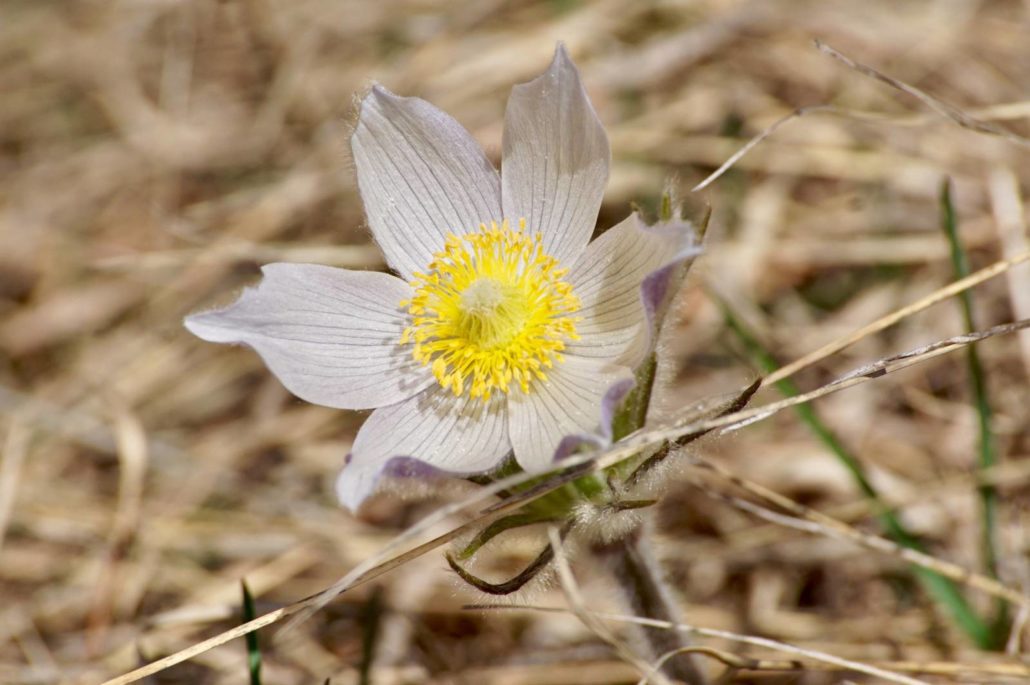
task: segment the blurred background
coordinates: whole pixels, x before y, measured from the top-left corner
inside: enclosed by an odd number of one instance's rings
[[[201,343],[180,326],[185,313],[229,302],[266,261],[298,261],[365,269],[385,268],[365,226],[348,147],[357,99],[374,79],[401,94],[420,95],[457,117],[497,162],[508,89],[544,70],[559,39],[567,44],[611,138],[614,161],[600,226],[614,225],[635,204],[651,212],[670,179],[694,217],[713,207],[707,245],[678,306],[680,322],[663,343],[660,398],[664,417],[676,416],[752,381],[757,369],[709,294],[718,293],[783,364],[955,280],[938,202],[942,180],[952,178],[960,235],[974,269],[1029,249],[1030,151],[1012,142],[960,128],[910,97],[849,69],[813,47],[814,38],[1018,135],[1030,135],[1030,3],[1018,0],[880,1],[642,0],[552,1],[318,0],[6,0],[0,16],[0,683],[96,683],[241,622],[240,580],[246,578],[261,614],[326,587],[435,506],[379,496],[356,519],[336,505],[331,485],[363,416],[304,404],[290,396],[250,351]],[[841,542],[770,526],[706,494],[687,467],[674,474],[657,516],[659,550],[693,624],[761,635],[867,662],[904,659],[970,663],[987,658],[920,589],[903,563]],[[266,683],[616,683],[639,676],[571,615],[463,611],[479,597],[458,582],[436,551],[344,596],[279,642],[263,632]],[[985,571],[974,477],[979,437],[965,356],[954,353],[820,401],[816,410],[932,554]],[[1027,588],[1030,459],[1030,337],[995,337],[979,347],[994,415],[999,575],[1011,588]],[[879,533],[851,474],[796,416],[787,413],[702,445],[699,452],[744,476]],[[803,372],[798,385],[810,389],[854,367],[965,330],[959,305],[948,300]],[[974,290],[974,317],[979,328],[1030,315],[1030,269],[1025,265]],[[247,683],[245,646],[237,640],[150,678],[147,683]],[[688,191],[750,138],[796,108],[822,103],[869,115],[814,113],[788,123],[702,193]],[[536,553],[540,539],[515,536],[476,567],[494,580],[510,575]],[[738,673],[731,682],[841,683],[841,673]],[[602,573],[572,560],[585,594],[601,608],[609,595]],[[541,582],[529,595],[536,602],[562,606],[561,592]],[[985,596],[966,593],[976,610],[990,608]],[[1016,682],[982,675],[966,682]],[[722,643],[739,654],[767,654]]]

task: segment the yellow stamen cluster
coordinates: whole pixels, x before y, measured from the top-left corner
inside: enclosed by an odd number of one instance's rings
[[[554,258],[544,252],[540,235],[527,235],[523,219],[515,232],[507,222],[480,225],[480,231],[459,237],[449,233],[442,251],[435,253],[426,273],[415,273],[413,299],[401,303],[411,314],[413,320],[400,339],[401,344],[414,343],[412,356],[423,365],[429,365],[438,382],[458,396],[468,390],[470,397],[488,399],[493,391],[508,392],[514,383],[527,392],[532,379],[546,379],[545,370],[561,360],[566,339],[578,339],[573,315],[581,306],[570,285],[561,280],[567,273]]]

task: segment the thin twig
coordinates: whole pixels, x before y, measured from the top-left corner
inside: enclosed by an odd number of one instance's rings
[[[651,666],[652,672],[660,672],[661,668],[671,659],[681,655],[696,654],[712,658],[734,669],[747,668],[754,670],[778,670],[768,667],[769,662],[738,656],[734,654],[706,646],[691,645],[665,652]],[[799,662],[787,662],[793,665],[783,670],[799,670],[804,666]],[[648,675],[638,681],[637,685],[646,685]]]
[[[827,114],[854,119],[898,126],[913,126],[926,124],[929,117],[917,115],[902,117],[881,113],[850,109],[827,104],[819,104],[800,107],[779,118],[750,139],[715,170],[692,188],[690,192],[697,192],[706,188],[723,175],[753,149],[772,135],[784,125],[796,119],[812,114]],[[963,115],[972,121],[980,121],[981,125],[1001,131],[998,135],[1013,136],[1017,138],[1014,142],[1026,145],[1028,141],[1005,130],[968,115]],[[1019,111],[1013,118],[1021,118],[1027,115]],[[987,115],[991,117],[991,110],[986,110]]]
[[[996,580],[969,570],[957,564],[939,559],[928,554],[902,546],[884,538],[865,533],[843,522],[801,504],[763,486],[735,475],[719,465],[693,456],[689,463],[714,473],[722,479],[788,513],[785,515],[740,498],[704,491],[712,496],[724,499],[732,504],[769,522],[818,535],[824,535],[853,542],[870,549],[897,557],[905,561],[938,573],[950,579],[980,590],[989,595],[1004,599],[1018,606],[1030,606],[1030,597],[1001,583]]]
[[[1030,604],[1026,604],[1021,606],[1013,620],[1012,626],[1006,644],[1005,653],[1012,656],[1018,655],[1021,651],[1020,647],[1024,631],[1030,617]]]
[[[28,410],[10,416],[0,458],[0,550],[2,548],[19,488],[18,487],[32,432],[29,422]]]
[[[839,352],[867,337],[883,330],[914,314],[922,311],[957,294],[1008,271],[1021,263],[1030,261],[1030,251],[1026,251],[1011,258],[999,261],[964,278],[954,282],[902,308],[892,312],[848,335],[838,339],[786,365],[763,379],[763,385],[767,386],[794,375],[823,359]]]
[[[634,615],[661,620],[677,621],[680,617],[679,607],[659,562],[650,546],[650,531],[646,525],[642,525],[612,541],[595,543],[590,546],[592,557],[602,562],[602,566],[609,570],[625,607]],[[663,654],[689,645],[688,637],[647,627],[640,629],[642,641],[647,645],[649,658],[658,658]],[[660,670],[668,677],[690,685],[704,685],[708,682],[700,663],[690,655],[666,662]]]
[[[674,630],[691,633],[699,636],[715,638],[772,649],[777,651],[794,654],[816,661],[828,663],[846,670],[864,673],[892,682],[907,685],[928,685],[927,681],[920,680],[864,663],[846,659],[823,652],[796,646],[766,638],[746,635],[715,629],[697,627],[682,623],[657,620],[605,612],[593,612],[586,610],[592,617],[605,620]],[[570,609],[520,604],[509,605],[491,604],[469,605],[466,609],[485,610],[524,610],[553,613],[574,613]]]
[[[822,105],[797,108],[787,115],[779,119],[752,138],[743,146],[707,177],[692,188],[690,192],[697,192],[707,187],[720,177],[743,157],[755,147],[773,134],[783,125],[794,119],[799,118],[809,113],[830,110],[832,106]]]
[[[680,437],[675,441],[669,442],[644,461],[630,474],[626,480],[627,485],[631,487],[640,481],[640,479],[656,466],[662,462],[674,448],[682,447],[699,439],[712,431],[710,429],[696,431]],[[759,378],[733,398],[724,408],[715,413],[715,418],[734,414],[745,408],[762,384],[763,379]]]
[[[911,85],[892,77],[864,64],[855,61],[840,52],[816,39],[815,44],[819,50],[861,74],[886,84],[917,99],[942,117],[951,121],[961,127],[980,133],[998,136],[1024,147],[1030,147],[1030,140],[991,123],[975,118],[956,107]]]
[[[561,535],[557,527],[552,525],[548,529],[549,540],[562,590],[573,613],[582,621],[585,626],[614,648],[619,656],[639,670],[649,680],[659,685],[667,685],[668,679],[659,672],[650,674],[650,665],[638,656],[604,624],[596,619],[584,600],[563,551]]]
[[[882,662],[863,662],[870,666],[900,672],[955,676],[972,674],[1008,677],[1030,677],[1030,667],[1017,663],[1000,663],[986,664],[942,662],[884,661]],[[707,646],[691,646],[668,652],[663,658],[673,656],[678,653],[693,653],[712,658],[735,670],[760,671],[832,671],[853,670],[836,664],[821,662],[806,662],[794,659],[783,660],[747,657]]]

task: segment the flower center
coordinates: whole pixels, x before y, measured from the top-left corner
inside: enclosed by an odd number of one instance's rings
[[[569,284],[562,279],[568,271],[543,251],[541,235],[528,236],[523,219],[515,232],[507,222],[480,225],[480,231],[462,236],[448,235],[443,250],[434,254],[426,273],[415,273],[413,298],[401,303],[413,317],[399,343],[415,343],[411,354],[420,364],[429,365],[438,382],[458,396],[467,390],[472,398],[488,399],[495,389],[507,393],[514,383],[527,393],[532,379],[545,380],[545,370],[561,360],[566,339],[576,340],[574,313],[581,307]]]

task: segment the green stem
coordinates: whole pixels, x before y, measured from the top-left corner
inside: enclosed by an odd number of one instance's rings
[[[261,670],[262,662],[261,653],[257,631],[252,631],[245,636],[248,659],[248,672],[250,685],[261,685]],[[243,604],[243,614],[244,622],[248,622],[254,619],[256,615],[254,601],[246,581],[242,579],[241,583]]]
[[[978,417],[979,440],[978,459],[978,490],[981,503],[981,553],[987,573],[994,578],[998,578],[997,509],[997,492],[995,487],[982,479],[983,472],[997,464],[996,448],[991,427],[992,412],[989,400],[986,377],[976,344],[966,346],[965,352],[974,401]],[[945,178],[940,191],[941,221],[942,229],[948,240],[953,271],[956,280],[968,276],[970,272],[967,256],[958,234],[957,216],[951,194],[951,182]],[[966,332],[976,331],[972,297],[968,290],[957,295]],[[1007,631],[1008,617],[1008,606],[1003,600],[996,603],[994,627],[999,645]]]
[[[636,373],[636,384],[627,396],[612,422],[612,441],[617,441],[644,426],[647,418],[657,366],[656,357],[652,352],[641,364]]]
[[[592,551],[611,571],[624,600],[633,614],[640,617],[675,623],[680,622],[678,608],[671,592],[664,581],[663,574],[648,543],[648,536],[641,526],[624,537],[610,543],[594,545]],[[686,633],[653,627],[641,627],[640,632],[648,646],[651,659],[655,660],[670,652],[689,646]],[[707,680],[693,655],[684,653],[667,659],[661,671],[672,678],[690,685],[705,685]]]

